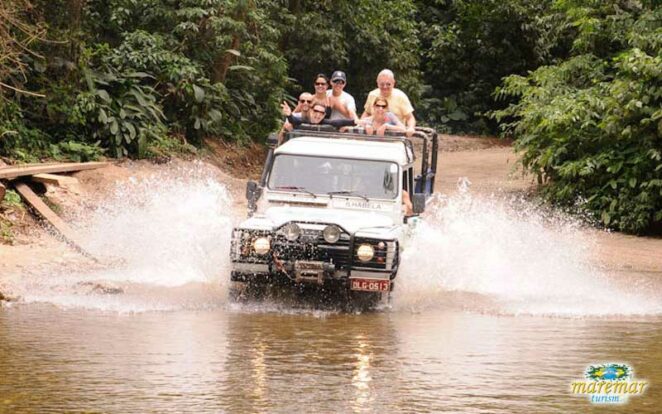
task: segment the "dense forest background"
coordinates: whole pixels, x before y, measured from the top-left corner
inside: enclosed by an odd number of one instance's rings
[[[101,155],[143,157],[200,144],[205,136],[240,142],[261,141],[280,121],[278,102],[311,90],[314,74],[341,69],[348,73],[347,91],[354,95],[360,107],[375,83],[376,74],[385,67],[395,71],[399,87],[412,98],[418,121],[444,132],[505,135],[514,138],[524,166],[539,176],[543,195],[558,203],[579,206],[612,228],[633,232],[646,232],[662,223],[662,8],[659,0],[357,0],[353,1],[255,0],[3,0],[0,4],[0,155],[22,162],[46,158],[85,160]]]

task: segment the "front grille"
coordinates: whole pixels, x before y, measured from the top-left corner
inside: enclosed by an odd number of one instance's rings
[[[340,239],[335,243],[327,243],[322,236],[322,229],[317,228],[308,228],[303,224],[297,223],[302,229],[302,234],[296,241],[289,241],[282,234],[277,234],[272,240],[272,248],[276,256],[281,260],[296,261],[296,260],[319,261],[335,264],[336,269],[348,269],[350,264],[350,238],[348,234],[342,233]]]

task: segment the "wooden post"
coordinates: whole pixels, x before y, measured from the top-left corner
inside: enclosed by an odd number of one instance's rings
[[[78,180],[74,177],[53,174],[45,173],[35,174],[30,177],[32,181],[39,182],[45,184],[53,184],[61,187],[72,184],[78,184]]]
[[[29,204],[50,224],[53,229],[63,237],[66,242],[67,242],[78,251],[88,257],[93,257],[76,242],[76,236],[72,229],[44,203],[38,195],[34,193],[28,185],[24,183],[16,183],[15,188],[25,200]]]
[[[25,165],[0,167],[0,179],[13,179],[22,176],[33,175],[43,173],[69,172],[93,169],[102,168],[110,164],[106,162],[87,162],[85,163],[65,163],[51,164]]]

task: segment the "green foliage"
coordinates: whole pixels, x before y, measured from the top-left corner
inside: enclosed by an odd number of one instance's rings
[[[103,154],[104,150],[97,143],[91,144],[73,141],[65,141],[50,145],[49,156],[57,160],[68,160],[76,162],[85,162],[98,160]]]
[[[360,111],[366,94],[375,87],[375,75],[385,67],[395,71],[399,87],[411,97],[420,123],[428,123],[444,131],[492,132],[498,125],[508,134],[515,135],[525,166],[538,174],[550,200],[573,204],[578,200],[609,227],[640,233],[661,219],[660,193],[662,116],[660,62],[662,12],[658,0],[357,0],[352,2],[255,0],[7,0],[0,7],[0,45],[5,52],[0,60],[0,81],[12,87],[0,89],[0,154],[27,162],[46,158],[88,160],[102,155],[162,158],[191,148],[209,137],[242,142],[261,139],[278,127],[281,117],[278,104],[283,98],[311,90],[314,75],[340,69],[348,73],[347,91],[355,96]],[[46,26],[48,42],[36,42]]]
[[[16,191],[12,190],[6,190],[3,200],[0,200],[3,208],[23,208],[22,201],[20,195]]]
[[[147,149],[145,157],[150,159],[158,161],[169,159],[174,156],[185,157],[191,156],[197,154],[197,148],[189,144],[181,138],[168,136],[169,137],[161,137],[150,144]]]
[[[14,241],[14,234],[12,229],[14,225],[12,221],[7,219],[1,214],[4,210],[8,210],[12,209],[17,210],[23,210],[24,208],[21,198],[17,192],[13,190],[7,190],[4,196],[4,199],[0,199],[0,243],[5,244],[12,244]]]
[[[89,90],[78,95],[76,109],[86,120],[85,124],[89,129],[89,135],[94,139],[105,143],[116,157],[126,156],[132,154],[142,157],[149,141],[157,138],[167,131],[162,121],[164,117],[155,92],[152,88],[141,84],[142,79],[148,77],[146,73],[136,72],[117,72],[109,68],[106,73],[87,72],[86,77]]]
[[[423,114],[422,118],[442,130],[486,133],[496,130],[495,125],[483,114],[487,111],[502,108],[508,102],[495,102],[491,96],[503,77],[512,74],[523,74],[550,58],[550,46],[541,46],[538,41],[545,36],[556,42],[554,18],[548,12],[552,1],[526,0],[505,1],[495,0],[438,0],[434,1],[418,1],[418,20],[420,24],[421,53],[426,85],[419,112]]]
[[[346,90],[355,97],[360,112],[368,92],[376,87],[376,76],[384,67],[394,71],[399,87],[406,91],[416,107],[422,89],[421,74],[419,68],[419,53],[420,43],[417,35],[416,8],[413,0],[400,1],[386,0],[359,0],[352,2],[339,2],[324,0],[313,2],[290,2],[286,13],[273,18],[280,20],[284,32],[281,49],[289,65],[289,75],[298,83],[291,92],[295,95],[302,91],[313,91],[313,77],[318,73],[326,73],[328,77],[333,70],[344,70],[349,78]]]
[[[39,160],[39,157],[45,153],[48,147],[49,138],[44,132],[39,129],[28,127],[24,121],[22,113],[19,106],[9,101],[5,101],[4,104],[0,101],[0,155],[16,159],[20,162],[35,162]]]
[[[0,217],[0,244],[13,244],[14,240],[14,235],[12,231],[13,224],[11,222]]]
[[[570,205],[582,199],[583,207],[609,227],[629,232],[643,232],[662,220],[662,47],[662,9],[641,9],[627,10],[616,7],[620,2],[599,3],[595,6],[576,6],[570,1],[559,1],[556,7],[564,7],[578,33],[573,46],[574,56],[560,64],[538,68],[527,76],[509,76],[497,92],[498,96],[518,97],[519,101],[504,110],[494,112],[495,118],[501,122],[505,131],[517,137],[516,146],[524,153],[523,165],[538,174],[540,180],[546,183],[545,194],[553,201]]]

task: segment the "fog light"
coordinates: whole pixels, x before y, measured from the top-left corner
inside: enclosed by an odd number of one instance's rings
[[[295,223],[290,223],[288,224],[282,228],[282,232],[287,240],[289,241],[293,241],[297,240],[301,233],[301,230],[299,226]]]
[[[368,244],[361,244],[357,250],[357,256],[361,261],[366,262],[370,261],[374,256],[374,250],[372,246]]]
[[[270,248],[270,242],[268,238],[264,237],[260,237],[260,238],[255,239],[253,243],[253,248],[256,254],[261,255],[263,255],[269,252]]]
[[[326,227],[323,231],[323,236],[325,241],[329,243],[334,243],[338,241],[340,237],[341,233],[339,228],[337,226],[331,225]]]

